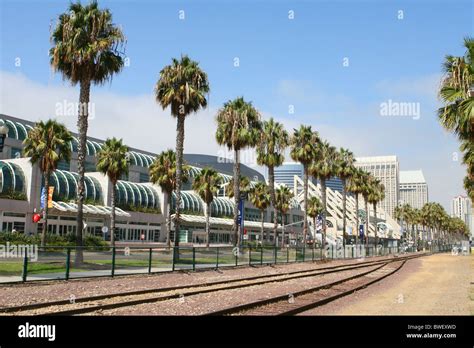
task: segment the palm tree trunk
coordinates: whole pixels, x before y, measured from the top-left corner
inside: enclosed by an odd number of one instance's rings
[[[185,130],[184,128],[185,116],[181,114],[177,118],[177,127],[176,150],[176,196],[175,221],[175,231],[174,246],[179,248],[180,218],[181,200],[182,177],[183,155]]]
[[[166,220],[167,226],[167,248],[169,249],[171,246],[171,218],[172,198],[172,192],[168,192],[170,193],[166,193],[167,197],[168,208],[167,221]]]
[[[356,247],[358,243],[359,229],[359,218],[358,214],[359,206],[359,200],[358,202],[359,195],[357,192],[355,195],[355,207],[356,213],[355,211],[356,221],[356,226],[355,243]]]
[[[285,224],[283,212],[281,212],[280,217],[281,215],[282,229],[282,240],[281,245],[282,249],[284,247],[285,235]]]
[[[305,243],[307,233],[308,225],[307,220],[308,214],[307,216],[308,200],[308,166],[309,165],[305,164],[303,165],[304,169],[304,179],[303,177],[304,185],[304,212],[303,231],[304,241]]]
[[[239,232],[238,217],[239,213],[240,191],[240,163],[239,154],[240,156],[239,150],[234,150],[234,164],[233,168],[234,182],[234,189],[233,187],[235,205],[234,206],[234,219],[233,230],[234,246],[238,246],[239,242]]]
[[[365,234],[366,244],[367,249],[369,245],[369,215],[368,202],[366,197],[364,197],[364,201],[366,214],[366,223],[365,221],[366,229]]]
[[[48,207],[49,187],[49,174],[47,170],[43,173],[45,192],[44,212],[43,219],[43,223],[41,239],[41,247],[45,247],[46,243],[46,238],[48,223],[47,224],[48,218]]]
[[[377,232],[378,232],[377,225],[377,218],[376,203],[373,204],[374,212],[374,223],[375,233],[374,231],[375,237],[375,250],[377,250],[378,243],[378,239]]]
[[[317,219],[315,215],[313,218],[313,249],[315,249],[316,241],[316,229],[317,231],[316,224],[316,219]]]
[[[268,169],[269,173],[269,186],[271,201],[272,207],[273,205],[274,225],[273,229],[274,239],[274,244],[276,247],[277,243],[277,233],[278,223],[277,214],[278,214],[276,206],[275,186],[274,183],[274,167],[269,165]]]
[[[342,179],[343,191],[342,195],[343,213],[343,248],[345,251],[346,232],[346,198],[347,194],[346,189],[346,179]]]
[[[261,244],[263,248],[263,244],[264,230],[264,210],[261,210]]]
[[[421,240],[423,249],[425,249],[425,226],[426,225],[422,224],[422,236]]]
[[[111,246],[114,247],[115,245],[115,210],[116,202],[115,204],[116,196],[115,190],[116,188],[116,183],[112,183],[111,202]]]
[[[327,207],[326,186],[326,179],[323,178],[319,181],[321,181],[322,201],[323,206],[322,219],[322,246],[323,250],[325,249],[326,239],[326,232],[327,228],[326,223],[326,211]],[[323,257],[325,257],[325,253],[323,253]]]
[[[79,176],[77,194],[77,216],[76,247],[75,260],[76,265],[83,263],[83,217],[84,219],[83,211],[83,207],[85,195],[85,185],[84,181],[86,152],[87,148],[86,141],[88,125],[88,109],[90,98],[90,89],[91,81],[86,78],[80,82],[80,93],[78,122],[77,125],[79,133],[78,146],[78,174]]]
[[[206,210],[206,247],[209,248],[210,240],[210,215],[211,207],[210,203],[207,203]]]

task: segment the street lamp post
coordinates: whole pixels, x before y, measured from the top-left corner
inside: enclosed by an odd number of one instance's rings
[[[7,134],[8,134],[8,129],[3,122],[0,127],[0,152],[3,152],[4,144],[5,139]]]

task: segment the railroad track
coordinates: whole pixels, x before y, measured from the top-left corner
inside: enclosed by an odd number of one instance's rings
[[[321,306],[353,293],[379,281],[395,273],[402,268],[405,263],[410,259],[415,257],[408,257],[403,260],[398,260],[386,261],[380,266],[368,271],[323,285],[314,287],[300,291],[291,294],[287,294],[227,308],[225,309],[204,314],[205,315],[242,315],[263,316],[267,315],[278,316],[286,316],[299,314],[304,312]]]
[[[149,303],[173,299],[177,299],[183,296],[189,296],[225,290],[241,288],[269,283],[278,282],[327,274],[387,264],[396,260],[403,260],[423,256],[428,254],[421,254],[385,259],[381,259],[361,262],[345,265],[322,267],[316,269],[308,270],[287,272],[278,274],[256,276],[197,284],[193,285],[149,289],[117,293],[86,297],[78,298],[73,302],[69,300],[64,300],[32,304],[20,306],[0,308],[0,312],[24,315],[74,315],[132,306],[145,303]]]

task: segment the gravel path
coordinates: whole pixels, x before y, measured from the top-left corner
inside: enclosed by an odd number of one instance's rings
[[[322,307],[305,312],[304,315],[474,315],[474,255],[468,256],[454,256],[450,254],[439,254],[431,256],[409,260],[401,270],[395,274],[352,295],[342,298]]]
[[[377,265],[354,270],[344,271],[305,278],[264,284],[237,289],[216,291],[211,293],[200,294],[189,296],[181,296],[180,298],[152,303],[141,304],[131,307],[126,307],[110,310],[101,311],[100,313],[92,313],[94,315],[197,315],[208,313],[229,307],[255,301],[280,295],[287,295],[290,301],[292,293],[310,287],[324,285],[340,279],[369,271],[381,266]],[[295,298],[292,300],[296,301],[299,299]]]
[[[220,269],[218,271],[212,270],[193,272],[186,272],[164,273],[152,275],[144,275],[122,276],[114,278],[101,278],[81,279],[66,281],[53,281],[6,285],[0,285],[0,307],[16,306],[34,303],[61,300],[121,292],[154,288],[161,288],[173,286],[183,286],[237,278],[270,274],[277,274],[292,271],[315,269],[323,267],[357,263],[357,260],[337,260],[328,262],[311,262],[275,265],[271,266],[247,267]],[[383,258],[367,258],[366,261]]]

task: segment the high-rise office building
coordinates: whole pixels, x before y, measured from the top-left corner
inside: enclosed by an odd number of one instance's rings
[[[460,195],[453,198],[451,206],[451,216],[453,217],[457,217],[461,219],[469,226],[470,226],[470,222],[471,210],[472,206],[471,201],[468,197],[461,195]]]
[[[379,206],[383,208],[384,211],[392,216],[395,208],[398,204],[399,198],[399,163],[396,156],[375,156],[371,157],[362,157],[356,158],[355,166],[373,174],[378,179],[379,179],[385,188],[385,197],[383,201],[379,203]]]
[[[416,170],[412,171],[400,171],[399,184],[399,200],[401,204],[408,204],[414,208],[421,209],[428,201],[428,187],[423,174],[422,170]]]

